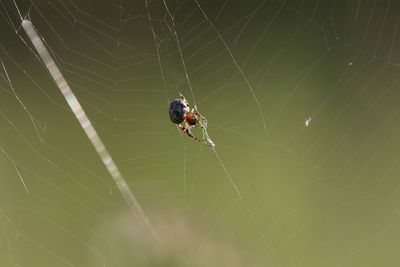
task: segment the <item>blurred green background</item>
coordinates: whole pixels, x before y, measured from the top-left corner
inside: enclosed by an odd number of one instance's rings
[[[109,0],[15,0],[23,17],[31,19],[160,237],[157,245],[128,207],[67,104],[20,27],[20,17],[12,0],[0,0],[0,58],[3,64],[0,71],[0,167],[0,266],[358,266],[400,266],[398,246],[400,240],[399,125],[399,71],[400,57],[398,29],[400,14],[400,4],[394,1],[334,1],[223,0],[219,1],[147,1],[139,1]],[[209,120],[208,133],[216,144],[216,150],[182,135],[169,120],[167,112],[169,102],[178,96],[179,91]],[[306,128],[303,123],[310,117],[312,123]],[[235,190],[230,179],[236,184],[241,196]],[[201,137],[201,131],[195,128],[194,134]]]

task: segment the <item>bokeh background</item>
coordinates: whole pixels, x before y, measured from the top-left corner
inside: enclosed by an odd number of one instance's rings
[[[349,266],[399,266],[400,216],[399,139],[400,4],[395,1],[371,0],[346,1],[342,0],[262,1],[220,0],[132,1],[118,0],[0,0],[0,165],[0,266]],[[107,171],[20,26],[21,21],[16,4],[23,18],[29,18],[37,29],[160,237],[157,244],[128,207]],[[178,96],[179,91],[209,120],[208,133],[216,144],[215,150],[180,134],[176,126],[169,121],[167,110],[169,102]],[[309,128],[304,125],[306,119],[311,117]],[[194,134],[201,137],[201,131],[195,128]]]

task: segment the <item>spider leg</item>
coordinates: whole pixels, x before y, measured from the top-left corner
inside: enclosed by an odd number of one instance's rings
[[[186,123],[185,127],[181,126],[180,126],[182,130],[182,133],[186,134],[190,137],[196,140],[197,141],[202,142],[206,141],[204,140],[199,138],[193,135],[193,134],[190,130],[191,126],[190,125]]]
[[[185,100],[183,101],[187,102],[186,98],[179,92],[178,93],[182,100]]]
[[[196,115],[195,117],[196,121],[199,125],[201,128],[205,129],[207,128],[203,125],[202,121],[201,123],[200,121],[197,117]]]
[[[205,142],[206,140],[198,138],[199,137],[194,136],[192,132],[189,130],[187,130],[186,133],[188,136],[196,140],[197,141],[201,142]]]
[[[199,113],[196,111],[194,114],[198,116],[203,120],[207,122],[207,119]]]
[[[196,106],[193,106],[192,111],[192,113],[198,116],[203,120],[206,122],[207,122],[207,119],[199,113]]]

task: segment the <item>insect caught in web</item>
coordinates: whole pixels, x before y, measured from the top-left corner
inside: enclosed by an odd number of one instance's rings
[[[199,113],[196,106],[193,106],[191,110],[188,102],[184,96],[179,92],[180,99],[175,99],[170,103],[169,108],[169,115],[171,122],[177,124],[181,130],[183,134],[185,134],[194,139],[200,142],[206,142],[209,146],[214,147],[215,145],[213,141],[209,137],[206,130],[207,128],[207,119]],[[203,131],[203,138],[198,138],[192,133],[191,129],[197,126],[197,125],[201,127]]]

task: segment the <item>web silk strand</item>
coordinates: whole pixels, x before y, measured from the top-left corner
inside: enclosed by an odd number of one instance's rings
[[[22,26],[49,72],[69,105],[78,121],[88,137],[117,186],[126,201],[132,210],[139,215],[141,219],[150,232],[154,239],[158,242],[159,239],[157,234],[141,206],[126,182],[115,163],[93,126],[76,97],[67,83],[61,72],[42,41],[30,20],[22,20]]]

